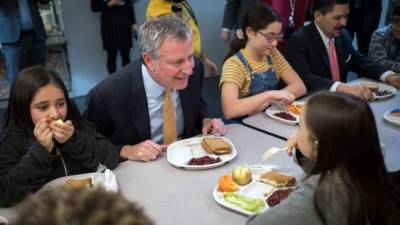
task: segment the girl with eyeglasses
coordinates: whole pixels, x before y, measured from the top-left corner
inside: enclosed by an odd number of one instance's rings
[[[241,28],[231,43],[231,49],[224,62],[220,83],[222,107],[223,113],[228,122],[236,122],[241,120],[245,116],[255,114],[263,111],[272,102],[281,102],[290,103],[307,92],[304,84],[300,78],[283,57],[276,47],[279,40],[283,37],[282,33],[282,24],[279,17],[270,7],[262,5],[258,5],[248,10],[243,19]]]

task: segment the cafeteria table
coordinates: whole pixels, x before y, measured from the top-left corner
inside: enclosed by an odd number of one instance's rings
[[[219,177],[223,175],[231,172],[233,167],[241,164],[275,166],[283,172],[300,178],[303,174],[301,170],[285,152],[279,152],[267,161],[262,161],[261,156],[267,149],[274,146],[278,147],[282,147],[286,145],[285,141],[239,124],[231,124],[226,126],[228,131],[225,136],[233,142],[238,154],[232,161],[220,167],[211,169],[201,170],[189,170],[175,167],[168,163],[166,153],[155,161],[146,163],[142,162],[127,161],[120,164],[117,168],[113,170],[116,175],[119,187],[119,191],[128,199],[136,202],[143,206],[146,212],[156,223],[161,225],[192,224],[204,225],[213,224],[227,225],[238,224],[245,224],[247,217],[220,206],[213,198],[212,193],[217,184]],[[49,183],[44,187],[59,186],[68,178],[63,177]],[[0,215],[6,215],[11,212],[5,209],[0,209]],[[72,176],[80,178],[90,177],[90,174]]]
[[[387,168],[391,171],[396,170],[400,170],[400,131],[400,127],[392,125],[383,119],[383,114],[387,111],[400,106],[400,96],[399,89],[395,96],[387,99],[370,102],[370,106],[374,114],[380,139],[383,149]],[[289,125],[272,119],[263,112],[243,119],[243,124],[250,127],[285,140],[296,131],[297,125]],[[359,78],[348,83],[351,84],[357,84],[363,82],[377,82],[366,78]],[[297,101],[305,101],[306,97]]]

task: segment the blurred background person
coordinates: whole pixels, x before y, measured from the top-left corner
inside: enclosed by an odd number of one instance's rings
[[[60,187],[57,188],[45,190],[29,197],[17,207],[16,219],[9,224],[16,225],[64,225],[66,224],[81,225],[153,225],[152,220],[145,214],[143,209],[133,202],[129,202],[118,193],[108,192],[102,189]]]
[[[220,35],[221,39],[225,41],[225,42],[229,42],[231,38],[231,31],[235,32],[237,29],[241,29],[241,22],[244,15],[247,11],[250,8],[257,4],[259,0],[227,0],[225,5],[223,18],[223,22],[221,31]]]
[[[382,0],[349,0],[349,13],[347,17],[347,23],[346,28],[349,32],[352,39],[356,36],[357,40],[358,51],[364,55],[367,55],[370,41],[372,33],[377,29],[379,24],[382,8]]]
[[[278,45],[278,49],[283,53],[287,44],[287,40],[292,33],[299,28],[303,27],[306,19],[307,14],[309,11],[310,0],[260,0],[260,3],[270,5],[277,13],[281,17],[281,21],[283,26],[282,31],[284,35],[283,39],[279,41]]]
[[[207,69],[208,73],[211,75],[216,75],[217,71],[217,65],[209,59],[202,49],[201,36],[197,19],[192,8],[188,2],[184,0],[149,0],[147,7],[146,14],[146,18],[150,19],[154,17],[158,17],[168,15],[174,15],[178,16],[188,23],[193,32],[193,36],[192,40],[194,51],[195,56],[199,57],[202,61]]]
[[[116,62],[118,51],[120,54],[123,67],[130,62],[130,50],[132,47],[132,34],[137,32],[136,18],[135,17],[134,8],[132,0],[111,0],[107,1],[101,0],[91,0],[91,7],[93,12],[101,12],[101,34],[103,43],[103,47],[107,53],[107,67],[109,74],[111,74],[116,71],[117,67]]]
[[[374,61],[380,64],[397,73],[400,73],[400,3],[394,6],[392,10],[391,22],[389,25],[379,29],[372,34],[368,56]]]
[[[41,16],[40,16],[37,3],[48,4],[51,0],[2,0],[0,3],[0,36],[1,50],[4,54],[6,63],[8,80],[12,82],[17,74],[24,68],[36,65],[44,65],[45,63],[46,48],[45,44],[46,34]]]
[[[251,8],[247,11],[243,19],[241,29],[231,43],[231,49],[224,63],[220,82],[222,110],[225,118],[234,122],[240,122],[242,117],[255,114],[265,110],[267,106],[273,102],[279,102],[290,103],[307,92],[303,82],[281,54],[276,48],[279,39],[283,36],[281,32],[282,25],[276,12],[268,6],[264,5],[259,5]]]
[[[386,13],[385,24],[388,25],[391,21],[391,16],[393,5],[397,5],[400,4],[400,0],[388,0],[388,5]]]

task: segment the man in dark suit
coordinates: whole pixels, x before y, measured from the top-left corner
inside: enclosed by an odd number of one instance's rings
[[[349,10],[348,21],[346,27],[350,34],[353,39],[356,34],[358,50],[363,54],[366,55],[368,54],[368,49],[372,34],[378,27],[381,15],[382,7],[382,0],[349,0]]]
[[[323,89],[327,89],[333,91],[348,93],[358,96],[364,99],[372,100],[373,97],[371,91],[363,85],[354,85],[350,86],[343,83],[345,82],[349,71],[355,72],[359,75],[378,80],[384,81],[396,87],[400,87],[400,76],[380,65],[371,61],[353,48],[351,39],[347,32],[343,29],[346,24],[346,20],[349,10],[348,4],[346,0],[315,0],[313,5],[314,21],[291,35],[285,54],[286,58],[301,77],[309,91],[315,91]]]
[[[51,0],[2,0],[0,3],[0,43],[5,57],[9,80],[13,81],[16,75],[24,68],[39,64],[44,66],[45,60],[45,44],[46,34],[42,20],[40,16],[37,3],[48,4]]]
[[[177,17],[161,17],[146,22],[139,30],[139,43],[141,54],[141,60],[136,60],[103,81],[90,91],[87,102],[87,108],[85,114],[86,118],[97,125],[98,131],[109,138],[114,144],[123,145],[120,155],[124,159],[147,161],[154,160],[166,148],[170,141],[166,140],[166,136],[170,136],[169,128],[174,127],[175,137],[188,138],[201,133],[205,134],[214,133],[225,134],[225,128],[223,122],[219,119],[210,119],[201,95],[204,70],[201,62],[193,57],[192,36],[191,29],[183,20]],[[166,120],[167,99],[172,100],[173,111],[171,119]]]

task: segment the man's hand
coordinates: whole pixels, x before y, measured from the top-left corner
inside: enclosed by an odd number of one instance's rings
[[[354,85],[350,86],[345,84],[339,84],[336,90],[338,92],[351,94],[359,97],[365,100],[369,101],[373,101],[374,99],[372,92],[365,86],[361,85]]]
[[[144,161],[146,162],[155,160],[162,152],[166,149],[167,145],[160,145],[150,140],[147,140],[135,145],[124,145],[120,153],[120,157],[123,159],[131,160],[136,161]]]
[[[389,84],[397,88],[400,88],[400,74],[393,74],[388,76],[387,75],[386,82]]]
[[[215,118],[211,119],[209,118],[205,118],[203,121],[202,134],[204,135],[211,134],[215,134],[224,135],[226,132],[225,126],[221,119],[217,119]]]

